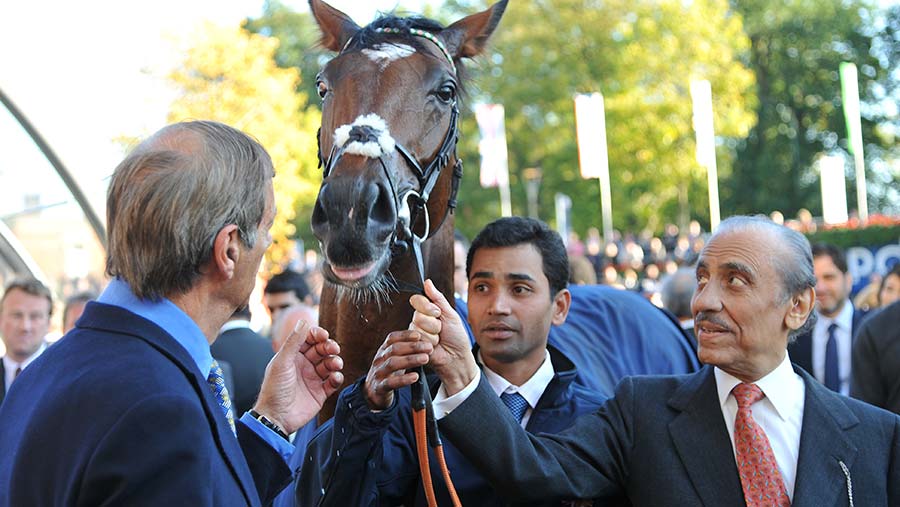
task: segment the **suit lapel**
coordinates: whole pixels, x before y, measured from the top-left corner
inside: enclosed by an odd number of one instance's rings
[[[217,445],[241,488],[248,504],[259,505],[259,495],[253,482],[252,475],[237,439],[231,430],[224,413],[212,393],[206,381],[206,375],[201,375],[195,363],[185,349],[170,335],[154,323],[122,308],[95,302],[89,302],[82,317],[79,321],[79,327],[90,327],[143,340],[177,365],[184,373],[200,399]]]
[[[794,496],[792,505],[795,507],[829,505],[836,505],[841,497],[847,498],[846,478],[839,463],[843,462],[847,469],[852,469],[858,450],[854,444],[847,438],[846,431],[859,423],[858,419],[841,400],[839,396],[825,388],[803,370],[795,367],[795,371],[803,378],[806,387],[805,400]]]
[[[732,447],[720,408],[712,367],[707,366],[682,385],[670,400],[668,405],[681,412],[669,425],[669,432],[676,450],[685,467],[689,477],[703,504],[709,506],[732,505],[744,505],[743,494]]]

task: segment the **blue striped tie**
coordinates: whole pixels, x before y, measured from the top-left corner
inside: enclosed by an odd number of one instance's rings
[[[509,392],[503,392],[500,397],[503,402],[508,408],[517,421],[521,423],[523,417],[529,406],[527,401],[517,392],[507,393]]]
[[[207,378],[207,382],[217,402],[224,412],[230,426],[232,432],[236,434],[236,430],[230,397],[224,382],[223,372],[217,361],[214,359],[211,365],[209,374]]]

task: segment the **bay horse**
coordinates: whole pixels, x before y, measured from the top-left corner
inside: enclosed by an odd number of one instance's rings
[[[341,346],[346,382],[353,382],[367,371],[380,344],[390,332],[407,328],[413,314],[407,298],[420,290],[422,281],[429,277],[448,299],[453,301],[453,213],[462,166],[456,155],[459,96],[462,85],[461,60],[480,54],[500,20],[508,0],[502,0],[486,10],[460,19],[446,27],[425,18],[384,16],[362,28],[342,12],[320,0],[309,0],[311,11],[322,32],[321,46],[338,54],[326,64],[317,77],[317,90],[322,102],[322,122],[318,138],[323,178],[311,219],[312,231],[322,247],[324,284],[321,295],[319,323]],[[335,395],[323,406],[320,421],[333,416]]]

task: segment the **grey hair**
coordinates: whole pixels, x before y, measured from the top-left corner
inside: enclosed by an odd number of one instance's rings
[[[107,196],[107,223],[109,238],[106,272],[127,282],[136,296],[145,300],[188,292],[200,275],[202,266],[210,260],[216,235],[225,225],[236,224],[240,241],[250,249],[254,246],[259,226],[265,211],[268,185],[274,174],[271,158],[258,142],[243,132],[223,124],[210,121],[190,121],[167,126],[139,145],[118,165],[112,177]]]
[[[781,252],[771,256],[775,269],[782,281],[782,303],[786,302],[807,289],[816,287],[816,278],[814,273],[811,247],[807,238],[798,232],[785,226],[777,224],[763,215],[754,216],[733,216],[726,219],[721,222],[712,237],[729,232],[751,230],[770,233],[773,240],[771,246],[780,247]],[[799,328],[790,332],[788,338],[790,344],[796,337],[808,332],[813,328],[816,320],[816,312],[812,311],[804,324]]]
[[[660,294],[662,300],[663,306],[677,317],[681,319],[691,317],[691,301],[697,286],[696,271],[694,267],[680,267],[672,274],[663,279]]]

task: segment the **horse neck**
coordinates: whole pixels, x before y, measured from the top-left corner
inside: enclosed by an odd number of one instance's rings
[[[389,301],[378,303],[374,301],[358,302],[349,297],[339,298],[337,286],[325,283],[320,300],[319,325],[328,331],[330,336],[340,344],[344,368],[345,387],[367,373],[377,350],[390,332],[408,329],[413,313],[409,300],[411,292],[391,292]],[[448,300],[453,301],[453,221],[451,216],[437,232],[423,244],[423,261],[427,278],[431,279]],[[406,283],[418,285],[418,269],[412,255],[406,255],[391,264],[391,273]],[[337,393],[327,400],[319,414],[319,420],[324,421],[332,417],[336,403]]]

